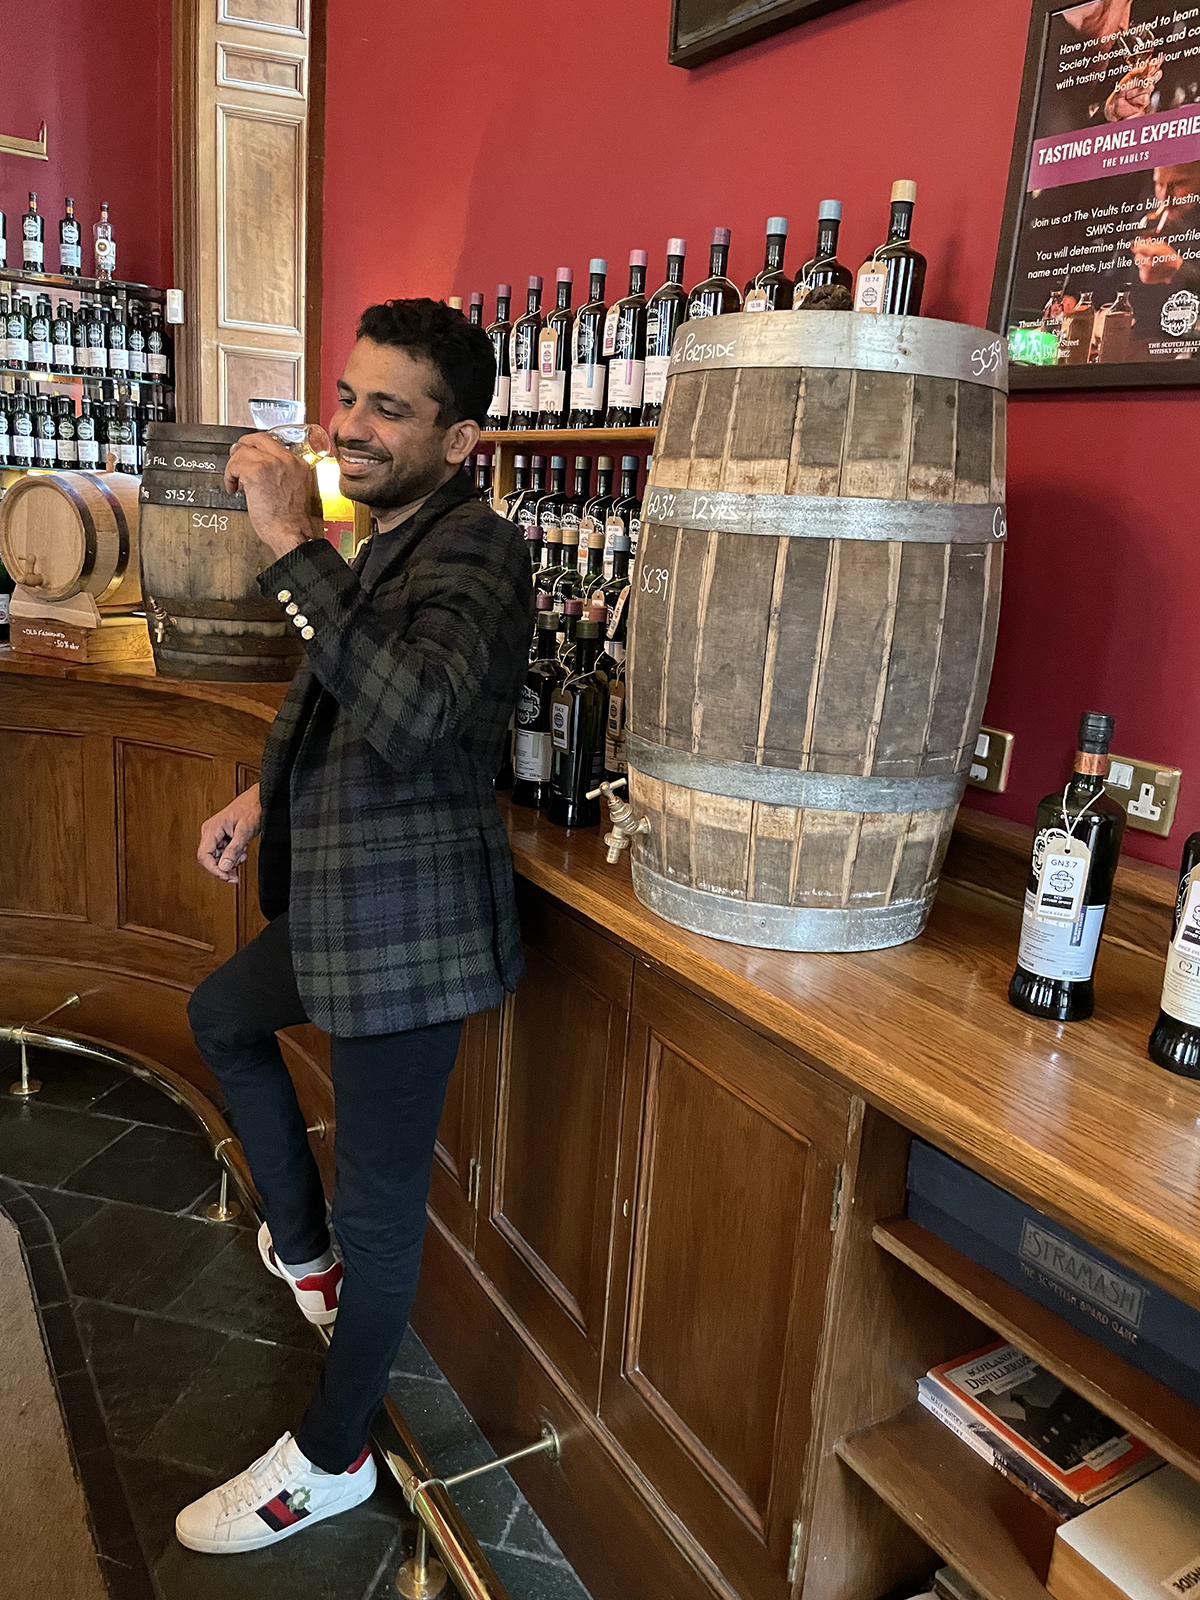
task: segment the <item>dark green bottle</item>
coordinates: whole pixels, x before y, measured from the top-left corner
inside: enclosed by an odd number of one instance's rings
[[[566,675],[556,656],[559,616],[549,605],[550,597],[540,593],[537,597],[538,617],[535,651],[517,706],[514,761],[515,777],[512,792],[513,803],[536,809],[546,809],[550,802],[553,758],[552,729],[552,697]]]
[[[1158,1065],[1185,1077],[1200,1078],[1200,870],[1200,831],[1189,835],[1183,849],[1178,894],[1162,992],[1160,1013],[1148,1044],[1149,1055]]]
[[[1083,1020],[1095,1009],[1092,975],[1104,917],[1109,901],[1126,821],[1126,811],[1104,791],[1114,717],[1089,711],[1081,716],[1073,776],[1065,789],[1049,793],[1038,806],[1030,875],[1026,892],[1017,966],[1009,987],[1009,1002],[1026,1013],[1059,1021]]]
[[[570,828],[594,826],[601,820],[601,801],[587,798],[588,792],[597,788],[604,776],[607,682],[594,670],[600,644],[598,623],[585,619],[576,625],[574,637],[574,664],[571,674],[552,695],[551,710],[553,753],[550,802],[547,814],[549,822]]]

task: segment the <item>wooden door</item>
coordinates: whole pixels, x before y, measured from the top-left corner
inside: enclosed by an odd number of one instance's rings
[[[323,49],[325,0],[172,0],[175,44],[174,187],[176,273],[185,293],[185,323],[176,333],[178,419],[249,426],[248,397],[308,398],[310,419],[316,420],[320,316],[321,159],[323,144]]]
[[[527,971],[506,1009],[501,1057],[485,1102],[495,1117],[485,1148],[484,1191],[489,1200],[476,1244],[477,1259],[515,1315],[574,1390],[593,1410],[599,1400],[623,1067],[633,966],[631,956],[558,908],[545,895],[518,884]]]
[[[649,969],[640,966],[635,983],[624,1105],[609,1328],[600,1417],[708,1553],[734,1589],[749,1600],[785,1600],[794,1524],[800,1515],[812,1421],[814,1379],[833,1236],[834,1201],[849,1128],[849,1097],[810,1068]]]
[[[481,1172],[481,1115],[483,1086],[498,1051],[501,1014],[499,1010],[467,1018],[464,1027],[457,1060],[451,1075],[435,1148],[429,1202],[430,1210],[469,1251],[474,1251]]]

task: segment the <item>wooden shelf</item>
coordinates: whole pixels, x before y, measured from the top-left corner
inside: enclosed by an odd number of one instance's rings
[[[132,293],[157,303],[165,302],[165,291],[149,285],[123,280],[99,280],[95,278],[49,273],[36,273],[17,268],[0,268],[0,282],[15,283],[43,293],[47,289],[110,293]],[[21,221],[19,212],[16,221]]]
[[[875,1225],[872,1236],[877,1244],[1029,1356],[1192,1478],[1200,1480],[1200,1408],[986,1269],[905,1217]]]
[[[652,442],[657,432],[656,427],[640,428],[598,428],[551,430],[483,430],[480,440],[495,443],[563,443],[581,445],[593,442],[624,440],[631,444]]]
[[[903,1521],[989,1600],[1047,1600],[1046,1579],[1056,1526],[1049,1515],[915,1402],[899,1414],[839,1442],[836,1453]]]

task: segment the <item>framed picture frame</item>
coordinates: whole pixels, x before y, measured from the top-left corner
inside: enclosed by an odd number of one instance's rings
[[[1200,13],[1176,21],[1180,9],[1138,0],[1088,0],[1064,7],[1061,0],[1034,0],[988,322],[1008,339],[1012,390],[1200,386]]]
[[[693,68],[783,30],[850,4],[854,0],[672,0],[668,60],[671,65]]]

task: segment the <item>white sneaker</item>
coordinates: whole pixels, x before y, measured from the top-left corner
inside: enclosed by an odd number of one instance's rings
[[[269,1546],[323,1519],[355,1507],[370,1496],[376,1485],[376,1469],[368,1447],[348,1471],[338,1474],[323,1473],[308,1461],[289,1432],[245,1471],[185,1507],[176,1517],[176,1537],[185,1547],[207,1553],[237,1553]]]
[[[343,1271],[341,1259],[335,1259],[333,1266],[323,1272],[307,1274],[298,1278],[293,1276],[275,1254],[268,1226],[263,1222],[258,1232],[258,1246],[261,1257],[268,1270],[288,1283],[306,1319],[317,1326],[330,1326],[336,1321]]]

